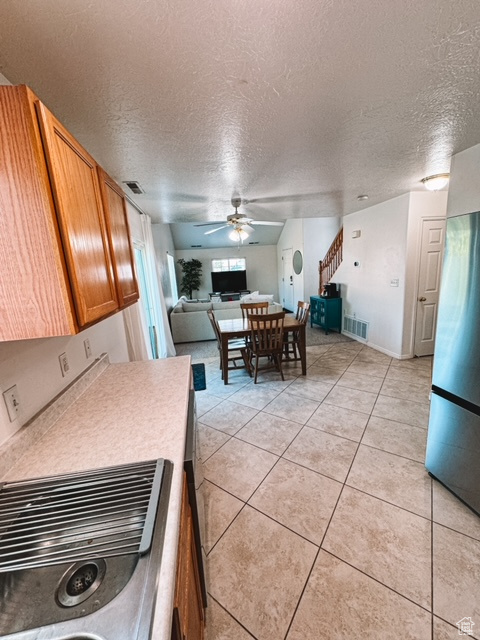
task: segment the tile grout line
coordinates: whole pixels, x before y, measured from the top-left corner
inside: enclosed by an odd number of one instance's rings
[[[272,467],[267,473],[250,495],[246,501],[223,488],[213,482],[209,479],[205,477],[206,480],[218,488],[224,491],[238,500],[239,500],[244,504],[223,532],[207,554],[207,558],[218,543],[225,534],[230,527],[247,505],[252,508],[255,508],[247,502],[253,497],[256,492],[259,487],[260,487],[276,465],[277,465],[280,458],[278,458]],[[267,514],[262,514],[268,517]],[[276,522],[273,518],[269,517]]]
[[[210,555],[220,541],[231,527],[234,522],[238,517],[245,507],[247,503],[232,494],[228,492],[228,493],[242,502],[242,506],[237,513],[226,527],[209,551],[206,555],[208,560]],[[224,489],[213,483],[216,487],[225,491]]]
[[[238,441],[249,444],[264,452],[271,453],[277,457],[277,459],[265,476],[257,485],[253,492],[251,494],[246,502],[241,499],[240,500],[243,504],[239,511],[226,528],[210,551],[208,555],[210,554],[229,529],[239,515],[247,505],[256,511],[282,527],[318,548],[317,552],[314,559],[308,575],[291,618],[285,637],[287,637],[296,615],[311,576],[312,572],[321,550],[323,550],[333,557],[337,558],[335,555],[322,547],[330,525],[334,516],[345,487],[346,486],[374,498],[408,512],[419,517],[426,519],[425,516],[422,516],[405,508],[378,497],[355,487],[351,487],[347,484],[347,480],[361,445],[374,409],[380,395],[386,395],[381,393],[382,386],[376,394],[376,398],[372,408],[368,414],[368,419],[362,431],[362,434],[359,441],[355,441],[336,434],[329,434],[351,442],[355,442],[356,446],[354,454],[343,482],[339,482],[337,478],[333,478],[308,467],[302,465],[297,462],[287,459],[284,455],[295,441],[306,426],[309,426],[308,421],[311,417],[304,423],[297,423],[300,427],[298,432],[280,455],[273,453],[273,452],[241,439],[241,438],[236,435],[255,418],[254,417],[263,412],[268,415],[272,415],[281,419],[290,421],[290,419],[282,416],[276,416],[264,410],[269,403],[262,409],[257,409],[254,407],[249,407],[256,410],[258,412],[243,425],[232,435],[228,434],[224,431],[215,429],[228,436],[229,436],[228,440],[212,453],[207,460],[209,459],[226,444],[233,438]],[[322,540],[319,546],[307,538],[278,521],[276,519],[250,504],[249,502],[278,464],[280,459],[287,461],[291,464],[294,464],[301,468],[303,468],[318,475],[340,483],[342,486],[331,514],[322,537]],[[425,608],[387,585],[384,584],[379,580],[361,570],[345,561],[340,558],[338,558],[339,562],[345,563],[350,566],[356,571],[358,571],[401,597],[424,609]],[[350,364],[346,365],[342,373],[333,385],[330,385],[332,390],[335,386],[341,387],[346,389],[350,389],[350,387],[345,387],[338,382],[347,370],[355,361],[362,351],[363,346],[353,358]],[[370,445],[365,444],[363,445],[375,450],[383,451],[388,454],[404,459],[421,464],[417,460],[381,449]],[[288,391],[293,383],[300,376],[298,376],[289,384],[276,394],[275,399],[284,392],[286,391],[292,395],[292,390]],[[431,482],[431,526],[433,532],[433,487]],[[206,479],[213,485],[238,499],[238,497],[218,485],[207,478]],[[219,403],[229,400],[235,404],[235,400],[232,400],[232,396],[228,396],[224,398],[219,398]],[[431,612],[432,620],[432,635],[433,633],[433,577],[432,580],[432,608]],[[383,378],[383,382],[385,381],[390,370],[391,364],[387,366],[387,370]],[[223,609],[236,621],[236,619],[219,603],[218,604]],[[422,428],[415,425],[408,425],[408,423],[401,423],[409,426],[413,426],[417,428]],[[317,431],[323,432],[328,434],[330,432],[319,429]],[[316,410],[323,404],[323,400],[319,404]],[[308,399],[301,396],[295,396],[301,399]],[[433,558],[432,560],[432,576],[433,574]],[[204,425],[214,429],[216,427],[210,427],[210,425]],[[397,396],[384,396],[395,398]],[[328,351],[328,350],[321,355],[325,355]],[[396,398],[403,401],[403,398]],[[318,358],[313,362],[317,362],[319,358]],[[315,426],[310,428],[315,430]],[[433,543],[432,545],[432,555],[433,553]],[[424,403],[415,403],[419,405]],[[239,623],[242,628],[245,627]],[[375,363],[366,363],[369,364],[377,364]],[[312,398],[311,401],[316,402]],[[339,405],[331,405],[335,407]],[[391,422],[399,422],[398,420]],[[215,598],[211,596],[215,602]],[[251,634],[247,629],[247,633]],[[400,380],[397,382],[404,382]]]
[[[398,591],[394,588],[386,584],[377,578],[367,573],[362,569],[359,568],[342,558],[338,556],[332,552],[326,549],[322,548],[321,550],[335,558],[340,562],[349,566],[355,571],[357,571],[378,584],[399,596],[400,597],[405,600],[420,608],[427,613],[431,615],[431,610],[415,601]]]
[[[322,550],[322,546],[333,518],[346,485],[345,484],[353,464],[361,442],[358,442],[356,450],[351,462],[338,496],[324,532],[318,550],[316,554],[302,590],[298,599],[285,635],[283,640],[286,640],[290,631],[292,625],[305,592],[311,576],[319,555]],[[366,429],[366,425],[365,425],[362,436]]]
[[[226,612],[228,616],[232,618],[241,628],[247,632],[250,637],[254,640],[258,640],[259,639],[255,636],[236,618],[209,592],[208,593],[209,597],[224,611]]]
[[[372,444],[368,444],[361,442],[362,446],[367,447],[370,449],[391,455],[396,456],[405,460],[419,464],[424,466],[424,462],[418,460],[414,458],[408,457],[408,456],[383,449],[378,446],[370,445]]]
[[[345,481],[344,485],[350,489],[352,489],[367,496],[378,500],[383,503],[394,507],[418,517],[430,523],[430,517],[422,515],[418,513],[406,508],[380,497],[372,494],[364,490],[349,484]]]

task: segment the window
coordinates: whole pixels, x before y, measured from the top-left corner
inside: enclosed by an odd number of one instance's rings
[[[246,258],[225,258],[223,259],[212,259],[212,272],[235,271],[246,271]]]

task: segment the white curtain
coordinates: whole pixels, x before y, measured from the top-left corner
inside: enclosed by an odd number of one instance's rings
[[[158,354],[159,358],[174,357],[176,353],[170,329],[164,296],[161,284],[161,274],[157,263],[150,217],[145,214],[140,216],[141,220],[145,245],[147,265],[152,291],[153,307],[158,345]]]
[[[153,358],[149,336],[145,316],[141,302],[140,301],[130,306],[123,311],[123,315],[126,334],[128,352],[130,361],[135,361],[148,360]]]

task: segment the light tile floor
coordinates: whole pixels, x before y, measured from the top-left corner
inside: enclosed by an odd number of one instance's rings
[[[355,342],[308,347],[308,375],[302,378],[298,364],[285,364],[285,382],[274,372],[261,375],[256,386],[243,370],[231,372],[231,384],[225,386],[220,379],[217,358],[206,359],[207,389],[196,394],[204,475],[207,534],[209,607],[207,614],[208,640],[290,640],[385,639],[452,640],[460,636],[456,623],[467,617],[474,623],[473,637],[480,638],[480,519],[428,475],[423,465],[428,421],[431,358],[397,361]]]

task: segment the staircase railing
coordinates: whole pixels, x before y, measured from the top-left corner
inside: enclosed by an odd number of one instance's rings
[[[339,231],[332,243],[325,256],[324,259],[319,261],[319,295],[321,294],[325,284],[329,282],[335,272],[341,264],[343,257],[343,226]]]

